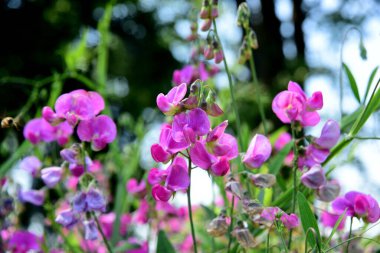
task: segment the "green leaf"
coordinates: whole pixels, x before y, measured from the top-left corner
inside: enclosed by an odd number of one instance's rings
[[[368,81],[366,89],[365,94],[363,101],[364,104],[368,96],[370,88],[372,84],[374,78],[377,72],[378,68],[378,65],[371,73],[370,77]]]
[[[343,65],[343,66],[346,73],[348,77],[351,88],[352,91],[357,101],[360,103],[360,98],[358,89],[357,84],[354,77],[352,73],[348,67],[344,62]]]
[[[342,215],[341,214],[338,220],[335,224],[333,229],[325,243],[326,246],[328,246],[328,245],[336,231],[338,227],[342,221],[346,214],[347,208]]]
[[[283,164],[284,160],[289,153],[291,149],[293,146],[293,141],[291,141],[272,158],[270,163],[269,166],[269,173],[272,174],[276,175],[280,170]]]
[[[314,214],[311,209],[307,200],[304,195],[300,192],[298,192],[297,196],[299,211],[300,216],[303,229],[305,233],[306,234],[309,228],[313,228],[315,230],[317,238],[314,238],[312,234],[308,233],[307,239],[309,244],[313,247],[316,245],[316,240],[317,242],[317,246],[320,250],[320,246],[321,238],[317,222],[315,218]]]
[[[162,230],[160,230],[158,234],[157,244],[157,248],[156,253],[175,253],[175,249],[174,248],[167,237],[166,233]]]

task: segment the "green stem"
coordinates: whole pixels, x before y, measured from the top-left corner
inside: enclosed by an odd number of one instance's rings
[[[230,253],[230,251],[232,240],[232,236],[233,220],[233,213],[235,201],[235,196],[232,196],[231,206],[230,213],[231,220],[229,228],[229,238],[227,252]]]
[[[282,244],[283,244],[283,247],[286,253],[288,253],[289,252],[282,232],[279,227],[277,221],[274,222],[275,224],[276,229],[280,236]]]
[[[216,24],[215,19],[213,19],[213,27],[216,38],[220,46],[220,48],[224,56],[223,61],[226,73],[228,78],[230,94],[231,95],[232,105],[236,119],[236,130],[238,138],[239,148],[241,151],[243,147],[243,142],[240,133],[241,126],[240,119],[234,93],[233,88],[232,79],[226,59],[221,41],[219,37]]]
[[[348,240],[346,249],[346,253],[350,252],[349,251],[350,240],[352,233],[353,215],[350,220],[350,226]]]
[[[294,156],[293,163],[293,186],[292,203],[292,207],[291,212],[294,213],[295,213],[296,202],[297,188],[297,180],[298,160],[298,150],[296,140],[296,131],[294,123],[292,123],[291,126],[292,135],[293,143],[294,146],[293,147]],[[290,229],[289,234],[288,249],[290,249],[291,248],[292,236],[293,229]]]
[[[259,111],[262,122],[263,123],[264,135],[267,135],[268,131],[268,130],[266,122],[266,118],[262,103],[261,102],[261,97],[259,93],[259,86],[254,60],[253,51],[251,48],[251,54],[252,56],[249,61],[250,63],[251,72],[253,80],[253,83],[256,89],[256,97]]]
[[[194,253],[197,253],[197,244],[196,239],[194,226],[192,214],[191,196],[191,158],[189,157],[188,173],[190,181],[189,188],[188,186],[187,192],[187,196],[188,208],[190,223],[191,227],[191,231],[193,243]]]
[[[269,253],[270,245],[270,231],[273,225],[271,225],[268,230],[268,232],[266,242],[266,253]]]
[[[99,231],[105,244],[107,248],[109,253],[113,253],[113,251],[104,233],[97,217],[94,212],[91,212],[91,214],[95,221],[97,225]]]

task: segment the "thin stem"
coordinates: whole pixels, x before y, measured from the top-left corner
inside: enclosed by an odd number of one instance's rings
[[[230,214],[231,220],[229,228],[229,238],[227,252],[230,253],[231,246],[232,240],[232,236],[233,220],[233,213],[235,201],[235,196],[232,196],[231,206],[230,210]]]
[[[188,186],[187,193],[188,209],[190,222],[191,228],[192,237],[193,243],[194,253],[197,253],[197,245],[195,233],[193,220],[192,213],[191,196],[190,189],[191,191],[191,160],[190,156],[188,160],[189,162],[188,169],[188,173],[190,181],[189,188]]]
[[[294,154],[293,165],[293,186],[292,203],[292,207],[291,212],[294,213],[295,213],[296,202],[297,188],[297,180],[298,160],[298,150],[296,140],[296,131],[294,123],[292,123],[291,126],[292,135],[293,143],[293,150]],[[293,229],[290,229],[289,234],[288,249],[290,249],[291,248],[292,236]]]
[[[94,212],[91,212],[91,214],[95,221],[97,225],[99,231],[105,244],[107,248],[109,253],[113,253],[113,251],[101,227],[98,219]]]
[[[266,241],[266,253],[269,253],[270,245],[270,231],[273,225],[273,224],[269,227]]]
[[[243,147],[243,145],[242,139],[240,133],[241,126],[240,119],[234,93],[233,88],[231,73],[230,73],[226,59],[224,52],[223,45],[222,47],[221,41],[218,34],[216,23],[215,19],[213,19],[213,27],[215,35],[220,46],[220,48],[224,56],[223,61],[226,73],[228,77],[229,87],[230,93],[231,95],[232,105],[236,119],[236,128],[238,139],[239,147],[241,151]]]
[[[363,137],[355,136],[357,137],[353,137],[353,139],[364,140],[380,140],[380,137]]]
[[[349,239],[339,243],[333,247],[330,248],[323,252],[326,253],[344,244],[360,238],[363,239],[368,240],[372,242],[374,242],[378,244],[380,244],[380,242],[376,241],[375,239],[363,237],[364,236],[355,236],[357,237],[353,237]]]
[[[273,222],[275,223],[276,229],[280,236],[282,244],[283,244],[283,247],[286,253],[288,253],[289,252],[284,238],[283,234],[278,225],[277,221]]]
[[[350,243],[349,239],[350,240],[352,233],[353,215],[350,220],[350,226],[348,240],[346,249],[346,253],[350,252],[349,251],[349,247]]]
[[[250,63],[251,72],[253,80],[253,83],[256,89],[256,97],[259,111],[262,122],[263,123],[264,135],[267,135],[268,131],[267,125],[266,122],[266,118],[262,103],[261,102],[261,97],[258,91],[259,91],[259,86],[254,60],[253,51],[251,48],[251,54],[252,56],[249,61]]]

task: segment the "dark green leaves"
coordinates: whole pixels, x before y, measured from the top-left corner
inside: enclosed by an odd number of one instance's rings
[[[348,67],[344,62],[343,65],[343,66],[346,73],[348,77],[351,89],[357,101],[360,103],[360,97],[356,81],[352,73]]]
[[[316,244],[318,249],[321,249],[320,245],[321,239],[319,230],[316,219],[313,212],[312,211],[307,200],[304,195],[300,192],[298,192],[297,197],[299,209],[299,212],[303,229],[306,235],[306,232],[307,234],[307,238],[308,242],[313,248]],[[307,232],[311,227],[315,232],[316,234],[316,239],[312,233],[308,233]]]
[[[175,249],[174,248],[167,237],[166,233],[164,231],[160,230],[158,234],[157,246],[157,250],[156,253],[175,253]]]

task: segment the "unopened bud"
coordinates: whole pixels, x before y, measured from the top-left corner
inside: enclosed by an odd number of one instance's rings
[[[249,27],[249,23],[250,11],[248,6],[246,2],[244,2],[239,5],[237,13],[237,25],[243,27]]]
[[[243,191],[241,186],[240,183],[235,180],[232,175],[229,175],[228,182],[226,183],[225,190],[229,192],[235,196],[236,197],[240,199],[242,199],[243,195]]]
[[[207,45],[204,50],[204,55],[205,59],[210,60],[214,58],[214,53],[213,49],[211,45]]]
[[[274,175],[270,174],[251,174],[250,177],[254,185],[260,188],[269,188],[273,186],[276,182],[276,178]]]
[[[218,7],[218,0],[214,0],[212,1],[211,14],[211,18],[215,18],[219,16]]]
[[[217,64],[223,61],[224,57],[223,51],[220,49],[214,52],[215,56],[214,58],[214,62]]]
[[[211,28],[212,22],[212,20],[210,19],[205,19],[201,27],[202,32],[203,31],[207,31]]]
[[[210,5],[209,0],[204,0],[201,8],[200,14],[200,18],[203,19],[209,19],[211,17],[210,14]]]

